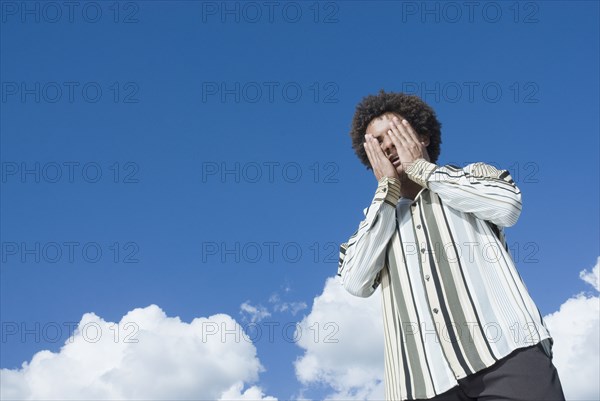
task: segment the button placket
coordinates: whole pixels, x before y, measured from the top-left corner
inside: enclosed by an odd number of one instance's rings
[[[439,313],[440,311],[436,304],[437,304],[437,297],[434,283],[431,280],[431,267],[429,263],[429,260],[426,254],[427,248],[426,246],[420,247],[421,257],[421,268],[423,276],[425,280],[425,291],[431,307],[433,321],[440,325],[443,325],[443,319]],[[411,204],[411,212],[414,224],[416,225],[417,230],[415,230],[416,239],[418,244],[427,244],[424,232],[422,229],[422,222],[420,218],[416,204]]]

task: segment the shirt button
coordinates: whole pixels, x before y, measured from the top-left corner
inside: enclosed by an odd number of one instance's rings
[[[436,315],[439,311],[437,308],[434,308],[433,311]]]
[[[429,281],[430,280],[430,276],[428,275],[425,276],[426,281]]]
[[[421,251],[423,253],[425,253],[426,249],[425,251],[425,248],[422,248]]]
[[[421,225],[419,225],[421,224],[417,225],[417,229],[421,229]]]

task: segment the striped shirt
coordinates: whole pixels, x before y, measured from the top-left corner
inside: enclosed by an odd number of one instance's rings
[[[368,297],[381,285],[384,324],[385,358],[385,395],[388,400],[431,398],[456,386],[458,380],[490,366],[516,349],[531,346],[541,342],[547,354],[552,357],[552,338],[511,257],[505,239],[503,229],[516,223],[521,211],[521,193],[508,172],[483,163],[473,163],[461,168],[448,165],[442,167],[419,158],[406,170],[407,176],[423,187],[414,200],[400,197],[400,185],[395,179],[384,177],[380,180],[372,204],[364,210],[365,218],[347,242],[341,245],[338,274],[345,289],[355,296]]]

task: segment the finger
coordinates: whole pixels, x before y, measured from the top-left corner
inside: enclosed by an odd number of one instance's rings
[[[404,128],[407,138],[411,138],[409,140],[413,143],[418,146],[423,145],[419,136],[407,120],[403,119],[401,123],[401,124]]]
[[[401,131],[403,127],[399,124],[399,120],[395,117],[394,116],[394,120],[389,122],[390,129],[388,130],[392,132],[392,137],[396,137],[399,142],[404,149],[408,146],[408,143],[405,136]]]
[[[407,120],[403,119],[402,122],[406,129],[409,134],[415,141],[420,142],[419,138],[421,138],[419,136]]]
[[[407,120],[403,119],[402,123],[405,127],[408,134],[418,150],[419,148],[421,153],[419,157],[423,157],[427,160],[430,160],[427,150],[427,146],[423,138],[415,131]]]
[[[374,165],[374,158],[373,158],[369,139],[365,137],[365,141],[363,144],[364,147],[369,161],[372,168]]]
[[[408,130],[404,123],[399,120],[399,119],[395,117],[393,123],[400,134],[401,139],[405,145],[406,146],[414,145],[417,143],[415,140],[408,131]],[[401,120],[404,121],[406,120]]]
[[[379,143],[378,140],[371,136],[370,135],[369,141],[373,159],[378,169],[381,169],[382,165],[383,152],[382,151]]]
[[[398,130],[401,134],[401,138],[404,140],[405,148],[411,155],[414,158],[418,158],[423,156],[423,149],[425,149],[424,143],[420,141],[416,133],[404,118],[400,124],[398,119],[396,121]]]
[[[383,171],[391,164],[390,160],[388,158],[381,147],[381,145],[374,137],[373,140],[373,146],[374,152],[380,167]]]
[[[405,148],[407,144],[406,142],[403,138],[397,127],[395,127],[395,125],[390,124],[390,128],[387,133],[396,148],[397,153],[401,152],[403,148]]]
[[[365,143],[365,147],[371,166],[374,170],[378,170],[380,166],[379,165],[379,158],[378,158],[375,150],[376,146],[375,147],[373,143],[374,139],[370,135],[366,135],[368,136],[365,136],[366,141]]]

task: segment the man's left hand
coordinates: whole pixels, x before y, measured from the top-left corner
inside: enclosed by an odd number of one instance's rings
[[[406,170],[414,161],[421,158],[429,161],[426,143],[423,139],[419,139],[417,134],[407,121],[394,117],[392,121],[390,121],[390,127],[387,133],[394,145],[402,165],[402,170]]]

